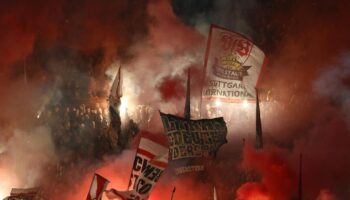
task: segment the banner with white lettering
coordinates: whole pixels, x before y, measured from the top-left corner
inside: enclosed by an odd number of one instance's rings
[[[219,100],[227,102],[239,102],[243,100],[254,100],[255,94],[255,88],[259,80],[261,70],[265,65],[267,60],[263,51],[261,50],[243,35],[215,25],[211,25],[208,40],[206,54],[205,58],[206,82],[205,86],[203,88],[202,95],[203,99],[210,100]]]
[[[159,179],[168,164],[168,159],[169,149],[166,147],[158,143],[147,138],[141,138],[140,142],[135,158],[132,169],[129,186],[129,190],[133,192],[134,199],[140,200],[144,200],[148,199],[151,191],[156,183]]]
[[[226,137],[227,133],[227,129],[225,121],[222,117],[218,118],[193,120],[186,119],[169,114],[160,113],[165,131],[168,138],[170,154],[171,159],[174,160],[188,158],[204,157],[215,156],[217,151],[221,146],[227,142]],[[196,170],[201,171],[197,168],[201,166],[195,166]],[[188,169],[186,169],[192,171],[194,170]]]

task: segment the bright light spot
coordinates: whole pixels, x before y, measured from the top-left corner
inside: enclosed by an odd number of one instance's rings
[[[1,188],[0,190],[0,199],[4,199],[6,197],[5,193]]]
[[[249,102],[247,100],[243,100],[242,103],[242,107],[246,109],[249,107]]]
[[[37,116],[36,116],[38,120],[40,117],[42,112],[40,111],[38,111]]]
[[[6,148],[5,150],[5,146],[0,143],[0,157],[2,153],[5,152]]]
[[[127,112],[128,100],[127,102],[126,98],[121,98],[121,104],[119,108],[119,109],[121,116],[126,116]]]
[[[6,189],[0,188],[0,199],[4,199],[5,197],[9,196],[10,192],[9,189]],[[1,187],[1,183],[0,185]]]
[[[11,188],[19,184],[18,183],[15,178],[14,174],[9,171],[9,170],[2,168],[2,166],[0,166],[0,176],[2,180],[1,179],[0,186],[0,199],[4,199],[6,197],[10,195]]]
[[[222,103],[221,102],[218,98],[215,102],[215,106],[218,107],[220,107]]]

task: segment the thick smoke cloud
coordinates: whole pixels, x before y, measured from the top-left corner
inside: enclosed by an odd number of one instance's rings
[[[262,3],[250,2],[238,8],[246,14],[238,15],[249,25],[248,29],[243,26],[236,26],[235,30],[248,34],[268,54],[270,62],[260,87],[263,91],[262,107],[262,116],[265,139],[276,146],[274,151],[267,150],[263,153],[249,154],[245,153],[243,159],[245,164],[252,162],[248,166],[255,168],[262,177],[259,184],[255,185],[255,190],[260,191],[263,187],[272,199],[287,199],[296,194],[297,182],[297,156],[300,152],[304,153],[305,162],[304,185],[305,196],[311,199],[321,198],[325,191],[333,193],[340,199],[347,198],[346,185],[347,173],[344,172],[348,165],[342,154],[346,154],[346,150],[348,134],[346,109],[347,79],[347,62],[341,54],[349,48],[350,44],[347,35],[349,31],[347,27],[349,15],[345,10],[349,8],[349,3],[341,1],[320,1],[316,2],[308,1],[283,2],[271,1]],[[196,4],[199,6],[194,15],[189,18],[186,14],[182,15],[181,9],[174,8],[184,21],[197,27],[195,22],[200,23],[204,20],[194,20],[197,16],[204,15],[205,22],[221,23],[210,19],[215,12],[215,6],[201,10],[201,4]],[[253,183],[240,187],[237,193],[237,197],[243,194],[247,187],[254,187]],[[341,178],[336,181],[331,178],[337,170],[342,171]],[[270,167],[276,166],[280,171],[268,170],[261,164],[265,162]],[[237,130],[244,125],[240,123],[232,127],[237,140]],[[234,3],[227,2],[227,11]],[[274,180],[280,172],[281,180]],[[182,1],[174,1],[177,6],[181,5]],[[245,128],[243,132],[249,131],[253,132],[253,129]],[[326,161],[327,167],[321,170],[319,166],[324,166]],[[227,22],[224,26],[229,27],[231,22]],[[277,189],[283,191],[283,194],[276,192]],[[249,200],[250,191],[245,198]],[[236,25],[240,24],[233,20],[231,21]],[[251,12],[246,11],[250,5]],[[337,165],[339,169],[331,169]],[[249,28],[254,31],[249,34]],[[264,160],[268,157],[276,158]],[[269,171],[275,172],[269,175]],[[253,120],[251,116],[247,119]],[[243,17],[247,15],[251,17]]]
[[[0,185],[2,193],[8,192],[8,188],[12,187],[14,183],[26,187],[30,187],[45,179],[43,172],[46,168],[46,166],[55,163],[57,158],[55,152],[50,133],[50,130],[46,127],[38,127],[25,133],[23,130],[15,130],[11,138],[9,139],[4,147],[6,151],[2,156],[0,164],[1,166],[0,171],[1,177],[5,178]]]
[[[261,1],[156,1],[95,1],[85,0],[73,1],[57,0],[48,2],[38,0],[25,3],[18,1],[1,1],[0,6],[0,96],[0,133],[0,176],[6,181],[1,185],[0,192],[7,194],[11,187],[21,187],[41,185],[58,199],[84,199],[94,170],[111,180],[111,187],[125,189],[134,153],[132,150],[108,157],[103,153],[93,151],[95,138],[94,131],[84,124],[81,132],[73,137],[60,136],[56,124],[65,124],[67,116],[48,118],[49,113],[54,113],[58,105],[73,105],[76,115],[79,105],[84,104],[91,109],[97,107],[102,109],[106,102],[110,81],[106,73],[120,63],[123,67],[124,84],[124,95],[122,100],[128,104],[127,110],[128,116],[138,122],[141,128],[156,134],[162,133],[162,127],[157,110],[182,115],[185,96],[186,69],[191,68],[193,85],[192,90],[192,109],[194,117],[198,116],[198,101],[200,94],[203,58],[207,31],[210,23],[215,23],[246,34],[267,53],[270,62],[265,72],[260,86],[262,91],[261,110],[266,148],[259,152],[250,147],[254,140],[254,104],[243,110],[238,104],[227,110],[218,110],[216,115],[225,115],[229,128],[229,144],[221,148],[206,177],[175,177],[170,172],[166,172],[155,189],[151,199],[156,200],[170,197],[173,186],[177,187],[175,199],[205,199],[212,195],[212,186],[216,185],[219,199],[289,199],[297,195],[298,153],[303,153],[304,194],[306,199],[349,199],[349,164],[347,157],[349,142],[348,117],[348,61],[346,52],[350,46],[349,33],[349,3],[345,1],[281,1],[277,0]],[[10,166],[16,164],[19,159],[25,161],[19,168]],[[134,139],[129,146],[135,147],[138,141]],[[25,159],[27,150],[33,154]],[[33,170],[29,178],[24,173]],[[245,148],[241,143],[246,138]],[[101,117],[98,110],[95,117]]]
[[[0,199],[9,193],[12,187],[29,187],[40,186],[48,193],[60,199],[60,194],[64,186],[73,189],[85,173],[92,167],[97,165],[106,152],[111,152],[110,144],[113,137],[105,134],[107,120],[105,111],[109,80],[105,73],[106,69],[117,59],[125,61],[130,60],[134,55],[127,50],[135,41],[139,41],[147,37],[149,20],[146,1],[71,1],[60,0],[48,1],[35,0],[30,2],[14,1],[1,1],[0,6],[0,77],[1,110],[0,117],[0,160],[1,164],[0,171],[2,179],[7,181],[1,184]]]

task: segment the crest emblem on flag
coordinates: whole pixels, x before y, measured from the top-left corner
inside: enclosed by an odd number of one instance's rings
[[[229,34],[225,32],[221,32],[220,39],[221,51],[219,55],[215,56],[213,66],[213,71],[214,75],[224,79],[237,80],[242,81],[243,77],[248,75],[247,70],[252,66],[246,66],[244,65],[249,56],[253,46],[252,42],[237,34]]]

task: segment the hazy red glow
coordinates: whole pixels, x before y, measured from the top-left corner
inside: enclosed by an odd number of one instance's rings
[[[108,91],[108,78],[105,74],[107,70],[120,61],[125,67],[128,90],[124,93],[129,106],[146,105],[154,108],[149,123],[141,127],[151,133],[162,134],[162,128],[157,109],[182,115],[184,102],[186,71],[190,66],[193,70],[193,102],[198,101],[206,36],[201,33],[209,24],[199,16],[194,27],[186,26],[173,12],[169,1],[158,1],[131,3],[127,0],[98,2],[91,0],[74,3],[64,0],[22,2],[14,0],[0,2],[0,178],[0,198],[8,194],[11,187],[28,187],[36,185],[57,186],[48,177],[52,176],[46,166],[55,166],[58,155],[64,157],[65,153],[53,151],[51,138],[42,138],[51,134],[50,129],[38,129],[36,114],[54,89],[54,80],[61,68],[61,63],[45,63],[40,56],[47,56],[53,47],[64,46],[83,55],[76,65],[86,60],[94,77],[89,83],[89,90],[93,91],[102,88],[103,92]],[[269,63],[260,84],[265,98],[269,92],[269,99],[262,98],[262,119],[266,148],[262,151],[256,151],[250,146],[254,141],[254,108],[242,109],[235,105],[223,112],[232,114],[229,125],[229,143],[222,147],[215,162],[215,166],[209,169],[210,182],[191,177],[175,177],[168,172],[163,175],[150,200],[161,200],[169,198],[173,187],[177,187],[175,199],[190,200],[211,198],[213,184],[217,187],[219,199],[256,200],[284,200],[296,195],[297,189],[299,152],[304,154],[304,199],[330,200],[349,199],[350,162],[348,156],[350,142],[349,125],[349,88],[350,6],[348,1],[299,1],[288,4],[287,9],[267,10],[271,15],[263,25],[265,32],[256,29],[259,38],[274,38],[269,29],[280,28],[281,37],[276,39],[276,46],[268,52]],[[110,188],[126,189],[134,154],[132,150],[126,150],[122,155],[109,157],[100,162],[83,163],[68,174],[84,176],[72,176],[67,183],[59,186],[59,190],[68,192],[54,198],[61,199],[80,200],[86,197],[94,170],[111,180]],[[260,181],[243,183],[238,180],[239,172],[252,169],[262,177]],[[104,93],[101,98],[87,100],[94,103],[106,100]],[[28,84],[24,83],[24,64],[27,68]],[[130,145],[133,149],[138,141],[134,139]],[[242,149],[243,136],[248,144]],[[263,49],[270,49],[268,44],[264,44]],[[25,155],[26,151],[33,152],[30,156]],[[230,1],[218,1],[224,5]],[[87,68],[79,69],[86,74]],[[80,168],[87,169],[82,175]],[[212,14],[221,14],[221,9]],[[24,137],[30,141],[17,139]],[[272,1],[278,7],[278,1]]]
[[[169,77],[171,78],[165,78],[164,80],[159,87],[159,90],[161,94],[163,99],[167,101],[173,98],[180,99],[182,98],[185,91],[185,89],[181,84],[181,79],[178,77],[174,77],[176,78]]]
[[[237,192],[237,200],[271,200],[271,198],[268,193],[264,187],[258,184],[254,183],[247,183],[243,185],[242,186]]]

